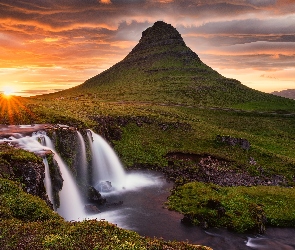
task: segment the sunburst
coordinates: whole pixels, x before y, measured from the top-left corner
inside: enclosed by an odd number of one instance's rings
[[[14,88],[11,86],[5,86],[4,85],[3,90],[4,97],[7,97],[8,98],[12,96],[15,92]]]
[[[26,102],[23,98],[12,95],[12,93],[11,92],[7,93],[3,92],[2,96],[0,93],[0,123],[13,125],[14,124],[20,124],[24,122],[32,121],[33,122],[35,117],[33,113],[26,107],[25,102]]]

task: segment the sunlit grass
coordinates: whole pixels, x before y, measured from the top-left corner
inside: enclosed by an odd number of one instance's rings
[[[26,104],[24,99],[16,96],[3,94],[1,95],[0,96],[0,109],[1,123],[6,124],[20,124],[27,121],[32,119],[35,117],[34,115],[29,108],[26,107]]]

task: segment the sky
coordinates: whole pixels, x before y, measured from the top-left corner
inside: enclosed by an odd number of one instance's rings
[[[295,89],[295,0],[289,0],[106,0],[0,0],[0,92],[13,92],[17,95],[28,96],[53,92],[75,86],[107,69],[124,58],[140,40],[143,31],[157,21],[161,20],[174,26],[181,34],[187,46],[197,53],[202,61],[226,77],[235,78],[248,87],[265,92],[269,92],[286,89]]]

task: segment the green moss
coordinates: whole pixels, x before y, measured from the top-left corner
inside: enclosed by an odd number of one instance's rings
[[[2,249],[15,249],[19,248],[24,249],[28,249],[32,247],[37,250],[42,249],[59,249],[127,249],[156,249],[168,249],[191,250],[210,250],[210,248],[188,244],[183,242],[169,242],[157,239],[152,239],[139,236],[137,233],[130,231],[121,229],[113,225],[103,221],[92,220],[80,222],[49,221],[45,222],[37,222],[25,223],[14,220],[6,220],[4,221],[0,221],[1,230],[0,241]]]
[[[43,221],[47,220],[61,218],[57,214],[53,213],[53,212],[44,202],[44,201],[37,197],[28,194],[23,192],[19,184],[13,182],[5,179],[0,179],[0,197],[2,210],[2,213],[6,212],[8,217],[12,217],[20,220],[27,221]]]
[[[4,164],[10,164],[10,162],[35,162],[39,163],[42,162],[42,159],[34,154],[30,152],[20,149],[16,149],[5,144],[0,144],[0,164],[1,162]]]
[[[255,230],[259,232],[267,225],[275,226],[288,227],[294,226],[295,220],[295,190],[292,188],[287,188],[271,186],[241,187],[221,187],[216,185],[196,182],[189,183],[177,188],[169,198],[169,208],[190,216],[193,223],[198,224],[206,222],[213,227],[226,227],[239,232],[244,232],[250,230]]]

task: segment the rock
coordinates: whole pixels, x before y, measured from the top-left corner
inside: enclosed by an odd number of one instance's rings
[[[91,186],[88,187],[87,195],[88,201],[92,202],[96,202],[94,203],[101,205],[106,203],[106,199],[102,197],[100,193],[95,188]]]
[[[115,206],[119,206],[123,205],[123,201],[117,201],[119,202],[107,203],[107,205],[106,203],[107,207]]]
[[[237,138],[229,136],[224,136],[218,135],[217,134],[216,139],[217,142],[226,144],[230,146],[239,146],[243,149],[245,150],[249,150],[251,146],[248,140],[243,138]]]
[[[250,186],[263,185],[268,186],[283,185],[287,185],[286,177],[279,175],[267,176],[263,168],[259,166],[257,168],[260,174],[259,176],[253,176],[249,173],[241,169],[231,169],[231,163],[224,159],[218,158],[214,156],[203,154],[192,154],[177,152],[171,152],[165,156],[169,163],[169,168],[162,169],[163,173],[171,180],[175,181],[176,185],[182,185],[188,182],[198,181],[199,182],[213,183],[222,186]]]
[[[41,158],[34,161],[28,160],[24,158],[19,159],[15,159],[12,154],[18,154],[18,149],[13,148],[8,145],[1,144],[0,150],[2,154],[0,158],[0,177],[8,178],[12,180],[18,181],[24,184],[22,187],[24,191],[28,193],[33,195],[38,196],[46,202],[52,209],[52,205],[48,198],[44,185],[45,169],[44,165]]]
[[[101,192],[111,192],[113,189],[110,181],[102,181],[98,184],[97,189]]]
[[[200,223],[200,226],[204,229],[208,229],[209,227],[209,225],[207,221],[204,221]]]
[[[185,214],[183,218],[181,219],[181,223],[188,225],[193,225],[193,216],[190,214]]]
[[[86,204],[84,208],[84,211],[88,214],[95,214],[100,213],[100,210],[95,206],[90,204]]]

